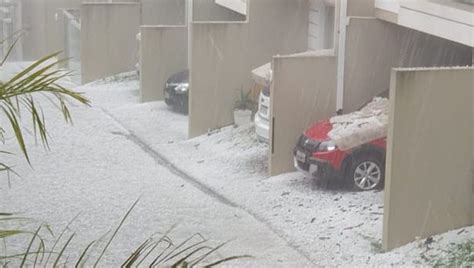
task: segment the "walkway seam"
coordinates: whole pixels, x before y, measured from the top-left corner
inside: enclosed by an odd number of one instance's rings
[[[188,182],[205,194],[214,198],[221,203],[228,206],[242,210],[257,221],[263,224],[272,232],[285,242],[287,246],[293,249],[311,263],[311,264],[316,265],[309,255],[298,247],[288,240],[284,234],[277,230],[266,220],[254,212],[230,200],[221,194],[213,190],[213,189],[187,173],[172,163],[163,155],[155,150],[130,130],[119,120],[107,110],[101,107],[98,107],[121,128],[128,133],[115,133],[125,137],[125,138],[139,146],[144,152],[153,158],[156,162],[169,170],[173,174]]]

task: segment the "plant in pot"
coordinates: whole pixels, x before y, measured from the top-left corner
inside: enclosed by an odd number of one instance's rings
[[[244,125],[252,122],[252,117],[254,105],[254,103],[251,98],[251,91],[248,91],[246,94],[243,89],[240,89],[240,95],[238,100],[235,105],[234,110],[234,124],[238,126]]]

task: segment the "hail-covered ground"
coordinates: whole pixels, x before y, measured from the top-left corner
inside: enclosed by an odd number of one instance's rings
[[[99,266],[116,266],[124,262],[142,242],[151,236],[167,232],[176,244],[198,233],[210,240],[205,245],[217,246],[222,242],[229,242],[210,256],[210,261],[224,257],[249,254],[254,257],[232,261],[227,264],[248,267],[281,267],[410,265],[429,264],[430,256],[443,256],[445,248],[451,243],[459,243],[471,239],[474,231],[472,227],[454,231],[433,238],[433,242],[418,241],[388,253],[380,253],[383,215],[383,191],[358,192],[336,187],[324,188],[299,173],[289,173],[274,177],[267,176],[268,146],[257,141],[253,125],[237,127],[230,126],[203,136],[187,139],[187,116],[175,112],[162,102],[139,103],[139,84],[134,74],[126,74],[94,82],[77,88],[92,100],[92,107],[73,105],[71,111],[74,121],[72,126],[65,124],[53,105],[45,104],[44,109],[50,136],[50,150],[46,151],[32,140],[27,141],[31,156],[31,167],[25,162],[12,138],[7,139],[4,149],[18,153],[5,159],[21,176],[8,179],[2,175],[0,182],[0,212],[13,212],[33,220],[22,221],[22,228],[32,230],[42,222],[49,223],[55,236],[44,233],[45,240],[54,241],[70,221],[66,237],[75,234],[64,254],[69,256],[68,264],[73,264],[91,241],[98,240],[86,261],[86,266],[94,263],[115,228],[134,201],[140,200],[115,237]],[[7,241],[7,252],[20,251],[29,244],[19,238]]]

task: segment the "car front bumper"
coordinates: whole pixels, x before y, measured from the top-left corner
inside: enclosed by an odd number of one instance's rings
[[[295,151],[294,160],[294,165],[297,170],[303,173],[307,176],[319,179],[324,179],[341,178],[341,172],[333,168],[329,163],[316,160],[312,158],[307,159],[304,163],[298,160],[298,157],[296,157],[296,153]]]
[[[255,121],[254,119],[256,132],[259,141],[267,143],[269,142],[269,139],[270,125],[269,121],[264,118],[262,118],[258,113],[255,117]]]
[[[301,162],[298,161],[295,156],[294,161],[294,167],[299,171],[305,174],[310,177],[317,177],[318,169],[319,168],[317,164],[305,164]]]
[[[171,88],[166,88],[164,91],[164,98],[165,102],[169,105],[177,105],[181,103],[183,101],[181,100],[186,100],[187,96],[187,93],[184,93],[178,94]]]

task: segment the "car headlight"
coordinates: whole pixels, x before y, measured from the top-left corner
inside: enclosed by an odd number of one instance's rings
[[[184,93],[188,91],[189,85],[188,83],[182,83],[184,84],[179,84],[175,89],[176,93]]]
[[[318,151],[326,151],[328,152],[333,151],[337,149],[337,146],[334,141],[330,140],[329,141],[325,141],[320,144],[318,149],[320,150]]]

